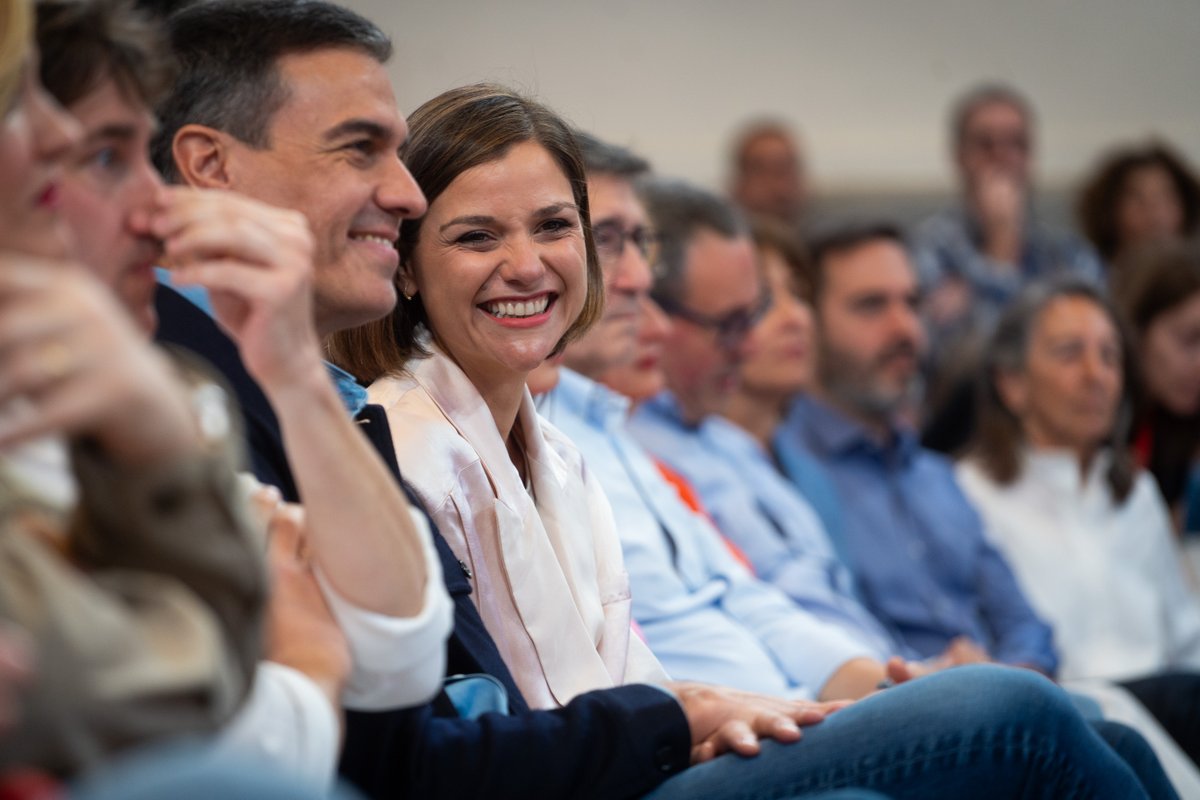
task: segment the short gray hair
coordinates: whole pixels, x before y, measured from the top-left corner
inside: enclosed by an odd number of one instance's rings
[[[660,244],[659,262],[655,267],[656,274],[653,294],[677,300],[681,298],[686,284],[686,251],[693,238],[702,230],[709,230],[730,239],[749,235],[749,228],[744,218],[730,203],[714,193],[683,181],[664,179],[649,179],[639,182],[639,192],[658,233]]]
[[[604,141],[586,132],[576,129],[573,132],[580,149],[586,171],[589,175],[598,174],[610,175],[630,180],[638,178],[650,171],[650,165],[648,161],[624,147]]]

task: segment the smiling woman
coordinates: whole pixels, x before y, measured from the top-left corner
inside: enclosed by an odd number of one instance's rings
[[[371,399],[387,408],[399,465],[459,559],[485,623],[529,705],[553,708],[586,691],[631,682],[662,682],[667,677],[643,643],[630,633],[630,592],[607,500],[585,471],[580,454],[565,437],[539,417],[525,384],[531,372],[594,322],[602,310],[602,278],[591,237],[584,170],[574,138],[562,121],[546,108],[495,86],[479,85],[449,91],[414,112],[404,159],[431,203],[422,220],[405,220],[401,233],[400,306],[386,319],[333,338],[333,358],[370,386]]]

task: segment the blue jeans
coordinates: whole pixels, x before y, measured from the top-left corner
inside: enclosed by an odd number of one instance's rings
[[[855,704],[804,730],[803,740],[790,746],[767,741],[758,757],[746,759],[728,755],[688,769],[664,783],[647,798],[666,800],[698,797],[740,800],[804,797],[844,787],[863,787],[899,800],[943,797],[998,798],[1108,798],[1126,800],[1151,797],[1133,770],[1075,710],[1065,692],[1032,671],[991,666],[960,667],[893,688]],[[1162,773],[1156,761],[1139,765],[1153,778]],[[1165,796],[1172,796],[1164,775]]]

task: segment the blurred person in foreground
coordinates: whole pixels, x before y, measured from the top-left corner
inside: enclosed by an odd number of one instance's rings
[[[6,189],[0,221],[0,359],[3,417],[0,462],[2,511],[0,617],[24,630],[35,668],[16,694],[16,707],[0,739],[0,767],[35,767],[57,776],[78,778],[137,748],[210,733],[229,720],[247,693],[258,654],[264,585],[260,542],[255,542],[233,469],[239,451],[232,445],[224,392],[191,367],[173,363],[147,343],[105,286],[69,258],[72,239],[59,210],[65,167],[81,140],[80,128],[57,107],[39,83],[30,4],[6,0],[0,6],[0,169]]]

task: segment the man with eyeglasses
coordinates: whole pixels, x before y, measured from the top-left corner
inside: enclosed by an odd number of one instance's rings
[[[578,444],[612,505],[633,589],[633,612],[651,649],[673,676],[782,696],[840,699],[863,697],[889,676],[883,661],[893,652],[891,639],[852,596],[846,569],[838,563],[817,518],[801,497],[794,498],[798,526],[813,547],[797,560],[812,577],[811,590],[799,603],[752,575],[732,554],[709,519],[688,507],[625,425],[631,401],[613,391],[623,387],[610,376],[633,352],[607,330],[604,343],[592,342],[593,333],[567,348],[560,385],[543,406],[548,417]],[[684,184],[653,182],[646,188],[662,232],[655,297],[674,322],[664,361],[670,391],[648,401],[651,426],[673,444],[694,448],[697,458],[726,480],[726,496],[741,492],[740,477],[712,461],[702,422],[722,407],[735,383],[723,376],[738,361],[746,334],[769,303],[742,220],[723,199]],[[652,282],[647,249],[626,245],[648,229],[646,209],[634,194],[631,176],[646,170],[645,163],[621,149],[583,136],[595,230],[612,229],[611,248],[597,243],[609,293],[606,316],[642,320]],[[896,663],[892,677],[903,680],[911,675],[906,664]],[[763,520],[746,518],[746,524],[769,527]]]
[[[640,316],[640,305],[650,289],[651,278],[648,266],[657,260],[658,240],[636,195],[634,180],[649,169],[645,161],[621,148],[610,147],[584,132],[576,131],[588,172],[588,192],[594,242],[604,273],[606,293],[604,313],[601,319],[564,352],[564,365],[575,372],[592,375],[614,364],[624,363],[633,357]]]
[[[1099,282],[1103,273],[1095,252],[1079,237],[1047,224],[1032,203],[1031,182],[1034,151],[1034,113],[1027,99],[1009,86],[984,85],[967,92],[953,107],[950,134],[961,194],[960,203],[925,220],[913,233],[914,255],[923,296],[922,313],[930,333],[930,360],[934,366],[932,399],[936,405],[972,361],[971,354],[1005,305],[1030,281],[1060,272],[1071,272]]]

